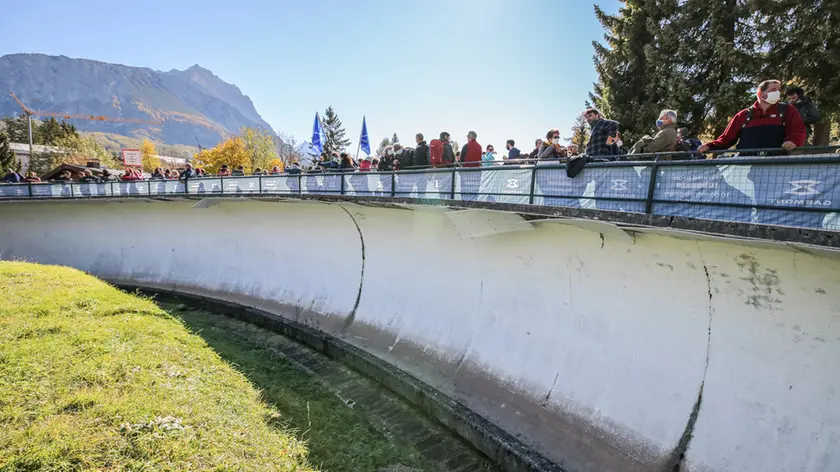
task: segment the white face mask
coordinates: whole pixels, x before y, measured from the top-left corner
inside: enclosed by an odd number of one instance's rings
[[[775,104],[779,102],[780,98],[780,91],[775,91],[771,92],[768,92],[765,101],[770,104]]]
[[[560,140],[559,138],[556,138],[552,139],[552,144],[559,144]]]

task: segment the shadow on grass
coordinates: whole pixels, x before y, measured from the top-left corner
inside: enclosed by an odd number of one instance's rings
[[[203,338],[218,355],[247,377],[261,391],[265,401],[275,406],[279,413],[278,417],[267,419],[270,423],[282,428],[289,428],[307,442],[310,453],[310,463],[326,471],[377,471],[396,464],[421,468],[421,460],[416,451],[391,442],[371,426],[361,412],[348,407],[330,391],[316,380],[294,366],[288,360],[259,340],[275,334],[221,315],[187,308],[163,301],[156,301],[160,306],[180,319],[194,333]]]

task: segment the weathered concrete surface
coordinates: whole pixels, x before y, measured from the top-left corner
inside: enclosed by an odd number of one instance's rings
[[[714,238],[694,233],[663,235],[656,228],[616,226],[604,222],[524,218],[516,214],[475,209],[454,212],[442,207],[388,208],[343,203],[232,200],[0,203],[0,256],[74,266],[111,280],[225,299],[285,316],[340,337],[436,386],[531,445],[568,470],[670,471],[683,455],[682,471],[818,471],[840,469],[840,418],[835,361],[840,354],[840,262],[831,248]]]

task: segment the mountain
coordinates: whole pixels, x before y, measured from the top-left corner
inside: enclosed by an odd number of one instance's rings
[[[0,116],[11,116],[21,112],[20,106],[7,93],[11,90],[30,109],[41,111],[103,116],[111,118],[126,118],[161,122],[156,124],[114,123],[74,119],[73,123],[79,130],[114,134],[136,138],[147,138],[169,144],[197,145],[197,141],[204,147],[211,147],[245,126],[265,129],[274,134],[269,124],[262,119],[249,97],[245,95],[234,85],[225,82],[208,70],[196,65],[184,70],[157,71],[148,68],[134,67],[91,60],[39,54],[9,54],[0,59]]]

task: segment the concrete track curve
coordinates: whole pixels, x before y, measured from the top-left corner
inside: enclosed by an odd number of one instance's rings
[[[507,430],[567,470],[632,471],[708,471],[822,471],[840,468],[840,385],[834,360],[840,357],[840,270],[836,251],[684,234],[670,235],[644,228],[624,229],[601,222],[526,218],[514,213],[428,207],[285,200],[209,199],[201,200],[128,200],[0,203],[0,257],[74,266],[110,281],[176,291],[231,301],[288,317],[341,338],[421,378]]]

